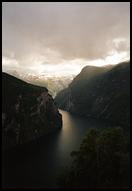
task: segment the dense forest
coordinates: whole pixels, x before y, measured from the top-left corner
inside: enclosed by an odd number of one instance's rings
[[[129,187],[129,170],[130,166],[129,161],[129,151],[130,139],[127,133],[124,134],[123,129],[119,127],[115,127],[107,129],[101,131],[94,129],[90,129],[85,137],[82,142],[78,151],[72,151],[71,155],[73,159],[72,164],[69,168],[64,169],[58,179],[58,185],[62,188],[88,188],[109,189],[107,188],[116,189],[124,189]]]

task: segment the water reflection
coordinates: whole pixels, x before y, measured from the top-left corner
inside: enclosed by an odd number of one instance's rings
[[[90,127],[97,127],[99,128],[103,126],[103,123],[98,121],[83,118],[72,115],[65,111],[61,110],[60,111],[63,117],[63,128],[55,133],[43,137],[38,140],[24,146],[20,149],[15,149],[11,151],[6,153],[4,160],[3,168],[4,174],[4,187],[9,188],[56,188],[56,178],[61,168],[69,164],[71,160],[70,153],[74,150],[78,149],[81,141]]]

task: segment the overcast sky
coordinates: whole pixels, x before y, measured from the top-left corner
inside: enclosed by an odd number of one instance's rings
[[[81,3],[73,2],[54,2],[47,3],[45,2],[4,2],[2,5],[2,34],[3,70],[7,70],[16,69],[20,71],[25,70],[30,72],[43,73],[56,73],[60,74],[63,73],[78,73],[83,66],[89,64],[98,65],[100,66],[104,64],[115,64],[121,61],[129,59],[130,50],[130,3],[126,2],[109,3],[99,2],[100,3],[92,2],[79,2]]]

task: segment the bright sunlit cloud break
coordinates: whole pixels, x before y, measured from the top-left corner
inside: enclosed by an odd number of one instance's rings
[[[42,74],[54,76],[54,75],[59,76],[74,75],[78,74],[83,67],[87,65],[94,65],[100,67],[106,65],[113,65],[130,59],[130,3],[126,2],[108,2],[110,3],[102,2],[99,3],[95,2],[80,3],[68,2],[54,2],[50,3],[46,2],[11,2],[3,2],[2,5],[3,10],[2,21],[2,47],[3,57],[2,61],[3,71],[9,71],[16,70],[19,72],[29,72],[38,75]]]

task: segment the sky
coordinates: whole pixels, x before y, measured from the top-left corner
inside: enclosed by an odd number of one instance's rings
[[[104,66],[102,65],[115,64],[130,59],[130,2],[2,2],[2,65],[3,71],[11,72],[13,70],[20,72],[32,73],[38,75],[44,74],[47,75],[56,75],[60,76],[73,74],[74,75],[78,74],[83,67],[87,65]]]

